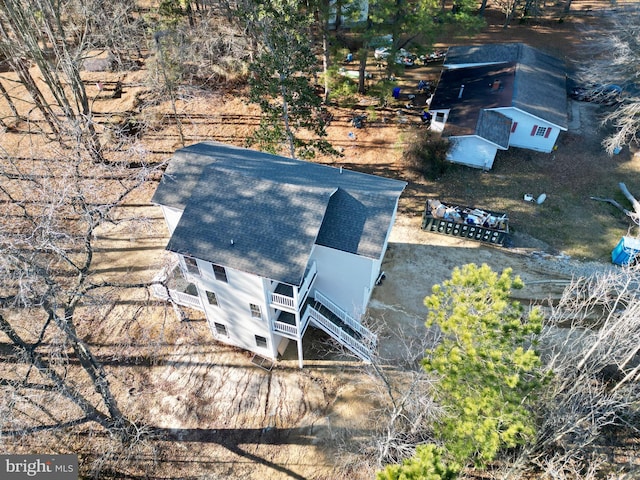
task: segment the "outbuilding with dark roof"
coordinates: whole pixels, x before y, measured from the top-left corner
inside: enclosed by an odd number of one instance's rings
[[[567,130],[568,125],[565,69],[562,61],[539,50],[521,43],[449,47],[440,79],[430,105],[433,120],[431,124],[432,129],[439,132],[452,143],[448,156],[451,161],[489,170],[492,166],[497,150],[518,147],[547,153],[553,151],[559,132]]]

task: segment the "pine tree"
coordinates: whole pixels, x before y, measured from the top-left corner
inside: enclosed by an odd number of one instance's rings
[[[424,300],[429,310],[426,326],[440,328],[442,338],[438,345],[427,351],[423,363],[425,370],[442,376],[436,388],[436,398],[448,412],[436,426],[436,433],[454,459],[462,465],[471,460],[478,466],[494,459],[500,450],[528,443],[535,437],[534,420],[529,407],[532,400],[532,392],[540,385],[542,377],[539,358],[531,339],[540,332],[542,318],[538,309],[525,310],[522,305],[510,299],[511,288],[522,288],[523,284],[519,277],[513,278],[511,270],[506,268],[499,276],[486,265],[478,266],[470,264],[454,270],[451,279],[433,287],[433,294]]]
[[[291,157],[309,158],[314,156],[316,152],[337,153],[326,140],[325,121],[327,117],[321,97],[317,95],[311,81],[317,72],[317,60],[311,49],[310,34],[311,16],[299,7],[299,3],[287,0],[280,2],[271,2],[262,5],[251,14],[256,16],[253,23],[259,31],[258,39],[262,47],[250,67],[250,100],[260,106],[262,113],[260,125],[249,142],[268,152],[278,153],[285,148]]]

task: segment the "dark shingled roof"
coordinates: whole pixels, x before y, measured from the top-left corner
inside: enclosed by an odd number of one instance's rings
[[[512,62],[518,62],[520,59],[522,47],[532,48],[520,43],[498,43],[494,44],[470,45],[456,46],[448,47],[443,66],[447,68],[463,64],[482,64]]]
[[[566,131],[568,124],[566,90],[566,76],[565,65],[563,61],[525,44],[519,43],[508,43],[506,44],[490,44],[482,45],[449,47],[444,64],[445,71],[466,70],[470,68],[477,68],[481,65],[493,64],[494,68],[498,65],[515,64],[515,72],[512,87],[512,97],[508,106],[516,107],[530,114],[554,124]],[[470,65],[471,63],[479,66],[454,68],[458,65]],[[431,108],[435,109],[432,102]]]
[[[508,117],[499,112],[490,110],[481,110],[476,130],[477,135],[505,149],[508,149],[512,122],[512,120]]]
[[[430,110],[450,109],[443,136],[460,136],[486,133],[490,127],[479,125],[482,110],[504,107],[510,107],[512,102],[515,73],[515,63],[481,66],[445,70],[441,73],[441,77],[430,105]],[[495,116],[488,116],[485,120],[496,120]],[[502,128],[503,122],[499,122],[498,128]],[[495,135],[490,136],[495,139]]]
[[[331,197],[316,242],[317,244],[340,250],[373,258],[379,257],[395,207],[396,197],[357,191],[349,192],[339,187]]]
[[[178,150],[174,155],[152,199],[154,203],[183,210],[183,214],[167,246],[168,250],[293,285],[300,285],[314,243],[375,259],[381,255],[387,231],[395,210],[396,201],[405,187],[404,182],[277,156],[217,143],[204,142]]]

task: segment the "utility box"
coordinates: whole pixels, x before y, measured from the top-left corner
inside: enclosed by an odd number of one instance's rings
[[[613,250],[611,255],[612,257],[612,263],[619,265],[627,265],[632,264],[640,253],[640,239],[632,237],[623,236],[617,245]]]

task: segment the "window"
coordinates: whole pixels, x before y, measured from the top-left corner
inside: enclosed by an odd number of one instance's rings
[[[513,122],[512,125],[511,129],[511,133],[515,132],[518,124],[518,122]]]
[[[218,280],[227,283],[228,281],[226,271],[224,267],[217,265],[214,264],[213,267],[214,274],[217,281]]]
[[[266,348],[267,346],[267,339],[264,337],[257,335],[255,335],[256,345],[258,347],[262,348]]]
[[[437,122],[443,123],[444,121],[444,112],[436,112],[435,119],[436,123]]]
[[[550,135],[552,128],[546,127],[542,127],[535,125],[534,125],[532,130],[531,132],[531,136],[538,136],[546,138],[548,138]]]
[[[214,292],[210,291],[206,291],[206,293],[207,299],[209,304],[215,306],[219,306],[216,294]]]
[[[223,324],[218,323],[214,323],[216,334],[222,336],[228,336],[228,334],[226,326]]]
[[[184,259],[185,264],[188,272],[192,274],[199,275],[200,273],[199,268],[197,262],[195,258],[185,256]]]
[[[250,304],[250,306],[251,316],[255,318],[262,318],[260,306],[255,304]]]

